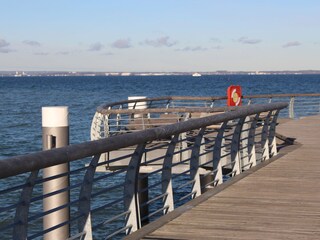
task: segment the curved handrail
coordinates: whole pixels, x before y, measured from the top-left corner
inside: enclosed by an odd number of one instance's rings
[[[199,100],[203,101],[204,100],[212,101],[217,100],[222,100],[227,98],[224,96],[216,96],[206,97],[186,96],[165,96],[165,97],[145,98],[141,99],[129,100],[120,101],[111,103],[104,104],[99,106],[98,105],[97,112],[99,112],[104,109],[109,109],[115,106],[130,103],[142,102],[149,101],[154,101],[169,100],[167,101],[174,100],[195,100],[193,101]]]
[[[140,228],[145,221],[156,219],[208,190],[249,169],[277,154],[275,135],[276,120],[280,110],[288,106],[288,104],[279,102],[259,105],[252,105],[235,108],[223,113],[206,117],[191,119],[177,123],[135,132],[103,138],[99,140],[72,145],[65,147],[0,160],[0,177],[3,183],[0,192],[2,206],[0,212],[9,216],[7,221],[0,226],[1,235],[11,239],[14,231],[14,238],[23,239],[40,237],[47,233],[55,235],[54,239],[61,237],[55,230],[72,227],[75,222],[79,226],[70,233],[74,236],[65,235],[67,239],[101,237],[101,229],[108,240],[121,233],[121,237]],[[60,194],[69,195],[72,197],[47,210],[39,211],[42,202],[54,197],[61,200]],[[61,210],[67,211],[71,209],[69,218],[65,216],[58,222],[46,229],[35,223],[47,219],[56,219]],[[69,170],[65,170],[52,176],[44,176],[42,169],[69,163],[74,161]],[[52,181],[65,181],[66,176],[69,180],[67,186],[41,193],[42,186]]]
[[[307,93],[303,94],[299,93],[291,93],[289,94],[268,94],[252,95],[246,95],[242,97],[245,98],[265,98],[286,97],[320,97],[320,93]]]
[[[98,140],[72,145],[65,147],[14,157],[2,160],[0,160],[0,179],[16,175],[27,172],[33,171],[52,166],[77,160],[99,154],[131,146],[158,139],[162,139],[183,132],[212,125],[226,121],[251,115],[276,109],[283,109],[289,105],[286,103],[271,103],[269,104],[245,106],[237,108],[233,111],[226,112],[221,114],[197,119],[191,119],[187,121],[136,132],[120,135]]]
[[[116,106],[130,103],[147,102],[152,102],[165,100],[169,101],[180,100],[204,101],[226,100],[228,96],[205,96],[207,97],[199,96],[164,96],[166,97],[145,98],[141,99],[129,100],[120,101],[111,103],[104,104],[97,107],[97,112],[104,114],[108,113],[113,110],[112,108]],[[287,94],[269,94],[247,95],[243,95],[242,98],[245,99],[271,98],[277,98],[298,97],[320,97],[320,93],[307,93],[303,94],[299,93],[291,93]],[[121,111],[125,109],[119,109]]]
[[[192,96],[165,96],[167,97],[145,98],[141,98],[105,104],[98,107],[91,124],[91,140],[95,140],[116,135],[171,123],[179,121],[183,121],[205,115],[234,110],[234,108],[226,106],[226,96],[208,96],[204,97]],[[320,93],[309,93],[305,94],[297,93],[291,93],[287,94],[271,94],[249,95],[242,96],[243,100],[243,105],[260,104],[280,101],[289,103],[289,108],[281,113],[280,118],[289,118],[293,119],[299,117],[319,114]]]
[[[173,108],[155,108],[135,109],[104,109],[99,111],[99,113],[106,114],[131,114],[136,113],[134,114],[145,113],[168,113],[187,112],[191,113],[194,112],[210,113],[215,112],[222,112],[235,110],[238,107],[214,107],[216,108],[208,107],[175,107]]]

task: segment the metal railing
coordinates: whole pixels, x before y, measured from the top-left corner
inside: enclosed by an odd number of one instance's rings
[[[150,128],[157,126],[165,125],[183,121],[193,118],[197,118],[230,110],[225,107],[227,96],[215,97],[201,97],[179,96],[170,96],[168,97],[148,98],[129,100],[107,104],[99,106],[93,118],[91,128],[91,139],[95,140],[120,134],[137,131]],[[290,106],[281,112],[280,118],[298,118],[304,116],[315,115],[320,114],[320,93],[312,94],[275,94],[257,95],[243,96],[243,105],[258,104],[262,104],[274,102],[287,102]]]
[[[271,104],[245,106],[232,109],[224,109],[226,112],[215,115],[190,120],[111,137],[98,140],[6,159],[0,161],[1,177],[0,204],[0,233],[2,239],[41,239],[49,232],[66,225],[70,228],[70,239],[118,239],[138,229],[206,191],[226,181],[230,178],[276,155],[277,151],[275,133],[279,111],[287,107],[288,103],[269,103]],[[70,218],[49,229],[43,230],[42,223],[44,216],[64,208],[70,208]],[[67,192],[71,195],[69,203],[46,212],[42,211],[43,200],[61,192]],[[42,183],[66,176],[70,178],[70,185],[66,188],[42,195]],[[70,171],[48,178],[43,178],[42,169],[63,163],[70,163]]]

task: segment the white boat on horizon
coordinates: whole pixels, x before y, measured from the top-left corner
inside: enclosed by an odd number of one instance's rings
[[[200,73],[196,72],[197,73],[193,73],[192,76],[195,77],[200,77],[202,75]]]

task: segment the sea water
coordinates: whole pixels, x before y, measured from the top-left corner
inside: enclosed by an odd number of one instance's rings
[[[227,87],[231,85],[242,85],[243,95],[293,93],[320,93],[320,75],[214,75],[201,77],[183,76],[122,76],[70,77],[0,77],[0,159],[42,150],[41,113],[41,106],[69,106],[70,143],[74,144],[90,140],[90,129],[91,121],[97,107],[101,104],[124,100],[131,96],[145,96],[149,97],[170,96],[225,96]]]
[[[0,159],[42,150],[41,107],[46,106],[69,106],[70,143],[74,144],[90,140],[90,129],[91,121],[97,107],[101,104],[124,100],[131,96],[140,96],[155,97],[172,95],[173,96],[225,96],[227,87],[231,85],[242,85],[243,95],[294,93],[320,93],[320,75],[227,75],[223,76],[204,76],[195,78],[190,76],[156,76],[100,77],[1,77],[0,79]],[[96,233],[97,240],[106,235],[106,230],[101,230]],[[103,221],[105,215],[97,215],[94,220]],[[121,193],[114,193],[111,199],[121,197]],[[79,168],[85,164],[81,161],[75,161]],[[1,199],[0,203],[3,204],[11,199]],[[10,240],[10,235],[1,237]],[[3,215],[0,221],[7,221]],[[77,198],[77,194],[70,195]],[[115,227],[122,226],[115,223]],[[102,198],[99,203],[106,200]]]

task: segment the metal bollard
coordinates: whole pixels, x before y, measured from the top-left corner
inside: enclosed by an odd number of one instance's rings
[[[62,106],[57,107],[42,107],[42,130],[43,150],[62,147],[69,145],[69,135],[68,112],[68,107]],[[69,207],[65,207],[61,209],[45,215],[43,219],[43,225],[44,231],[48,230],[62,223],[69,221]],[[69,203],[69,190],[65,190],[60,193],[44,198],[43,203],[43,211],[46,212],[67,204]],[[64,189],[66,189],[69,185],[69,175],[53,179],[43,183],[43,193],[44,195]],[[45,240],[65,239],[69,238],[69,224],[67,224],[50,231],[43,236]],[[69,164],[61,164],[56,166],[50,167],[43,170],[43,177],[44,179],[68,172],[69,172]]]
[[[147,107],[147,102],[143,101],[142,102],[138,102],[128,103],[128,109],[146,109]],[[130,96],[129,95],[128,100],[137,100],[144,99],[147,97],[143,96]],[[136,118],[140,118],[144,115],[138,114],[134,114],[133,117]]]

